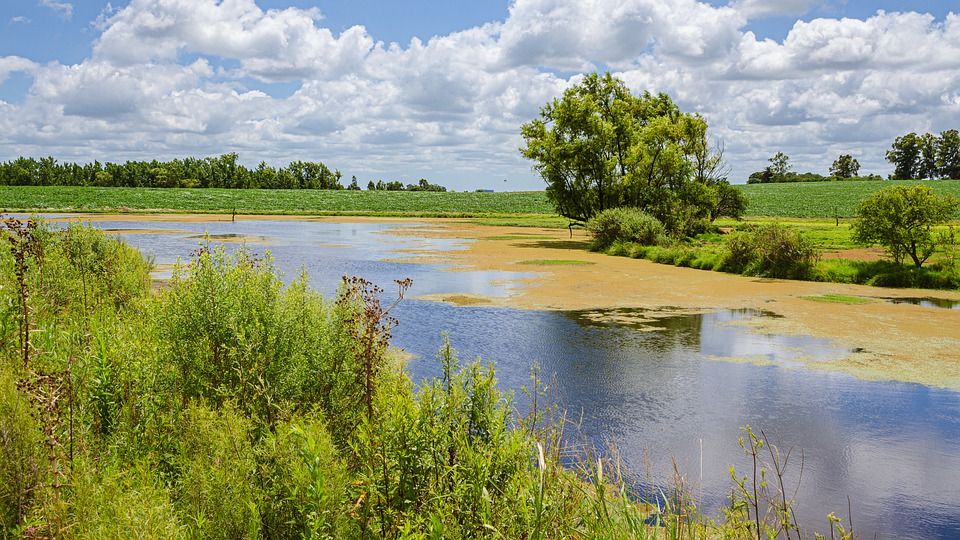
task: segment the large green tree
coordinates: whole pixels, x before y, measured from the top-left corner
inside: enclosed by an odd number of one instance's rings
[[[561,215],[578,222],[584,222],[605,209],[624,206],[638,207],[660,219],[670,229],[681,233],[692,221],[711,217],[711,212],[719,208],[739,208],[737,204],[718,204],[723,167],[719,156],[707,146],[707,123],[700,116],[684,113],[665,93],[633,95],[622,81],[609,74],[595,74],[587,74],[582,82],[567,89],[563,95],[543,107],[539,118],[523,125],[520,129],[526,145],[520,150],[525,157],[534,161],[534,167],[547,183],[547,195]]]

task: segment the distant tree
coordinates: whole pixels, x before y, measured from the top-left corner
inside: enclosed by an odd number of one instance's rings
[[[434,184],[430,183],[427,179],[421,178],[417,184],[409,184],[406,186],[406,190],[411,191],[422,191],[443,192],[447,191],[446,187],[442,186],[438,184]]]
[[[830,174],[835,177],[844,178],[852,178],[858,176],[860,165],[857,159],[848,154],[842,154],[834,161],[829,170]]]
[[[936,166],[938,170],[938,176],[943,178],[960,179],[960,131],[953,129],[942,132],[937,142],[936,149]]]
[[[95,175],[94,185],[101,187],[109,187],[113,185],[113,180],[112,176],[109,172],[105,171],[98,171]]]
[[[919,136],[912,132],[896,138],[890,150],[886,152],[886,157],[887,161],[894,165],[894,170],[890,177],[893,179],[911,179],[918,178],[918,173],[921,150],[921,141]]]
[[[864,245],[881,244],[899,265],[908,255],[918,269],[933,254],[937,246],[937,242],[932,233],[933,227],[950,219],[958,208],[958,200],[948,195],[939,195],[928,186],[922,185],[909,186],[897,185],[879,190],[859,204],[853,225],[854,241]]]
[[[768,168],[773,182],[782,182],[790,171],[789,156],[782,152],[777,152],[774,156],[769,159],[770,165]]]
[[[367,186],[367,190],[372,191],[377,189],[377,187],[375,183],[372,180],[368,182]]]
[[[400,181],[391,181],[385,182],[379,179],[375,185],[376,190],[385,191],[406,191],[406,186]]]
[[[350,190],[360,190],[356,176],[352,176],[351,182],[349,185],[347,189]]]

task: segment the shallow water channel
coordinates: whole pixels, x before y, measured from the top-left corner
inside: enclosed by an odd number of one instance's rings
[[[457,307],[435,302],[407,300],[395,312],[400,321],[392,342],[415,355],[407,367],[414,380],[439,375],[434,356],[441,343],[440,331],[448,331],[463,360],[477,357],[496,362],[501,387],[517,391],[517,408],[527,407],[519,388],[529,383],[531,365],[538,362],[550,382],[549,397],[580,421],[579,438],[601,448],[615,445],[637,492],[652,497],[668,484],[675,459],[692,493],[707,511],[717,516],[732,486],[728,469],[733,464],[744,474],[749,465],[737,443],[740,427],[748,424],[784,449],[794,448],[787,480],[796,483],[803,449],[803,478],[796,496],[802,520],[810,527],[825,531],[828,511],[846,517],[849,497],[859,538],[960,538],[960,393],[913,384],[864,382],[847,375],[803,369],[804,359],[837,360],[850,353],[835,342],[807,337],[760,334],[737,322],[766,314],[751,311],[659,312],[630,311],[546,312],[483,307]],[[385,234],[396,224],[277,221],[205,222],[103,221],[95,225],[114,232],[162,265],[190,256],[205,232],[235,248],[245,237],[255,252],[270,251],[288,280],[305,267],[315,287],[331,295],[344,275],[360,275],[392,291],[391,280],[409,277],[415,281],[410,296],[440,293],[503,295],[510,293],[510,281],[530,274],[506,272],[455,271],[433,264],[390,261],[415,257],[418,250],[464,250],[468,241]]]

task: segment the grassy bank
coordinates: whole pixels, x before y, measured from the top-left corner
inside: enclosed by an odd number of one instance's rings
[[[437,354],[444,376],[414,386],[388,348],[392,322],[375,286],[360,279],[346,280],[335,301],[323,298],[308,287],[306,275],[284,287],[269,261],[241,251],[202,250],[161,290],[150,290],[149,266],[135,250],[98,231],[73,224],[62,233],[8,221],[0,248],[0,537],[58,538],[753,538],[796,528],[783,484],[753,487],[760,478],[781,478],[768,465],[777,455],[747,429],[743,437],[746,454],[758,462],[750,479],[732,472],[731,506],[715,522],[699,514],[682,488],[667,489],[656,507],[632,498],[615,465],[564,445],[554,411],[541,409],[520,417],[496,382],[495,371],[475,361],[461,364],[447,345]],[[537,377],[531,386],[532,396],[544,395]],[[823,528],[838,532],[836,523],[825,519]]]
[[[843,258],[844,251],[858,247],[853,241],[849,223],[842,222],[838,227],[835,223],[814,220],[782,222],[769,218],[749,220],[744,222],[720,222],[725,227],[748,230],[754,226],[764,227],[778,224],[806,239],[816,254],[809,269],[803,272],[802,279],[817,281],[891,287],[960,290],[960,269],[942,253],[936,255],[921,269],[908,264],[898,264],[890,260],[868,260]],[[707,233],[688,240],[674,242],[668,245],[648,246],[630,242],[617,241],[601,251],[610,255],[644,259],[658,263],[707,270],[763,276],[730,261],[730,254],[724,244],[725,235]],[[826,257],[822,255],[832,252],[841,256]]]

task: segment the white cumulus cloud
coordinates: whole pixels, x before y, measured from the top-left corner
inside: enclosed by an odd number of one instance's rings
[[[796,22],[783,40],[761,39],[747,29],[751,17],[805,11],[810,1],[755,2],[746,0],[718,7],[693,0],[515,0],[503,20],[405,44],[384,44],[360,25],[334,32],[316,9],[263,9],[253,0],[133,0],[122,9],[106,8],[92,27],[98,31],[91,56],[78,64],[38,63],[22,57],[0,57],[0,83],[15,71],[31,73],[34,83],[20,104],[0,103],[0,158],[52,154],[65,159],[158,158],[237,151],[246,162],[318,159],[362,179],[426,177],[457,188],[496,187],[539,188],[542,184],[519,154],[519,125],[537,116],[540,107],[592,69],[611,69],[635,91],[666,91],[685,108],[705,116],[715,138],[723,140],[736,180],[742,180],[778,150],[790,154],[797,169],[824,172],[838,153],[852,153],[863,163],[863,173],[889,171],[882,154],[895,136],[911,130],[937,131],[960,126],[960,21],[956,13],[939,20],[925,13],[878,13],[866,19],[818,19]],[[286,92],[270,90],[279,83]]]

